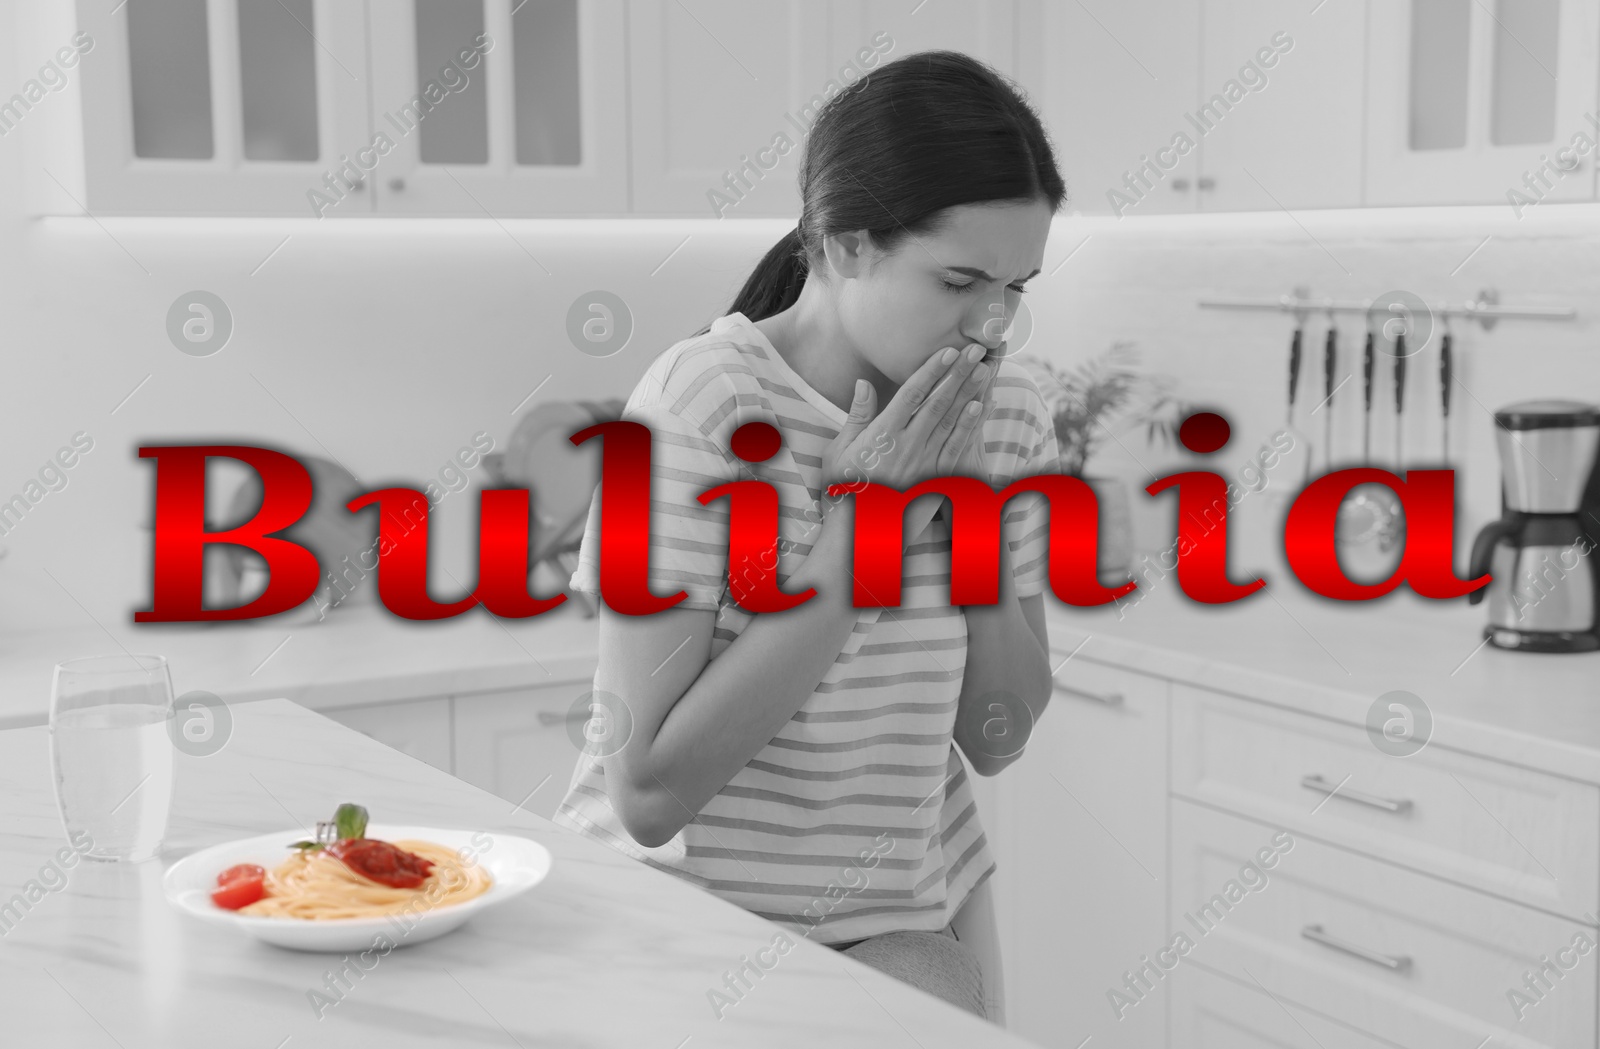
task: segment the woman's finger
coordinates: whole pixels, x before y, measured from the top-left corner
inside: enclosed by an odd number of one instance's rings
[[[929,441],[932,447],[939,447],[938,441],[947,435],[955,426],[961,413],[968,403],[980,403],[985,379],[989,371],[989,365],[976,364],[958,384],[954,373],[945,380],[948,386],[936,391],[924,407],[921,419],[913,418],[912,430],[915,435]],[[928,426],[926,430],[916,431],[919,421]]]
[[[912,417],[907,426],[908,434],[913,439],[925,439],[936,431],[943,432],[940,427],[954,424],[954,416],[962,410],[964,402],[968,398],[967,389],[971,373],[978,367],[983,355],[982,346],[970,344]]]
[[[982,419],[982,403],[977,400],[969,400],[964,407],[956,416],[939,454],[937,471],[941,476],[954,473],[969,443],[975,439],[975,432]]]
[[[960,358],[959,351],[952,347],[933,355],[903,384],[883,410],[882,417],[887,428],[894,432],[903,430],[916,411],[927,399],[937,384]]]
[[[835,439],[847,448],[874,418],[875,390],[872,384],[864,379],[858,379],[856,393],[847,417]]]

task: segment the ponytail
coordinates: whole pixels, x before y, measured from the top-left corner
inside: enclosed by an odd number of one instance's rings
[[[761,320],[786,310],[797,301],[805,282],[809,266],[799,224],[788,233],[767,252],[747,279],[728,311],[743,313],[751,322]]]

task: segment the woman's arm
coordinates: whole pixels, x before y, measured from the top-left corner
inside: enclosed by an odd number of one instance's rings
[[[1041,715],[1053,691],[1042,594],[1020,599],[1016,594],[1008,544],[1002,540],[1000,552],[1000,592],[997,604],[962,606],[968,628],[967,655],[954,737],[976,774],[992,776],[1018,758],[1035,721]],[[1017,709],[1010,700],[982,699],[994,691],[1016,696],[1027,709]]]
[[[614,728],[626,734],[622,748],[605,761],[606,789],[628,834],[641,845],[654,848],[670,840],[775,736],[812,693],[844,647],[860,614],[853,606],[852,553],[854,499],[844,497],[828,507],[813,548],[785,586],[793,594],[814,586],[818,592],[808,601],[786,612],[757,615],[714,661],[709,655],[718,612],[677,609],[646,616],[622,616],[602,604],[599,645],[601,657],[594,688],[620,698],[624,709]]]

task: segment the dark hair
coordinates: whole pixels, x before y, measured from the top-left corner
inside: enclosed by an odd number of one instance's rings
[[[1014,85],[982,61],[957,51],[935,50],[908,55],[871,72],[823,105],[810,131],[797,177],[802,204],[800,223],[763,256],[728,309],[756,321],[785,310],[799,298],[812,258],[819,257],[824,236],[865,228],[875,246],[887,251],[908,235],[936,232],[946,208],[978,202],[1045,200],[1053,213],[1067,197],[1049,139],[1036,113]]]

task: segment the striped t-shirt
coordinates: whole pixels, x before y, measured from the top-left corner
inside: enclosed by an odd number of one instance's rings
[[[656,848],[642,848],[628,836],[608,799],[602,759],[592,743],[580,757],[555,820],[821,943],[840,943],[895,930],[941,930],[995,867],[952,734],[966,659],[966,622],[961,607],[949,604],[950,529],[938,518],[906,544],[901,606],[863,609],[846,644],[814,691],[786,725],[672,840]],[[678,607],[718,612],[709,656],[717,658],[753,618],[729,594],[726,501],[700,505],[697,494],[727,481],[753,478],[772,484],[780,500],[777,582],[785,588],[820,532],[822,453],[846,420],[846,413],[805,383],[744,314],[718,318],[707,333],[676,343],[654,361],[629,397],[622,416],[652,429],[649,581],[654,594],[687,593]],[[981,436],[987,472],[996,488],[1018,477],[1059,471],[1056,437],[1039,389],[1022,365],[1002,357],[992,381]],[[1047,582],[1047,518],[1044,497],[1026,492],[1008,503],[1002,518],[1018,595],[1041,594]],[[784,440],[778,453],[763,463],[745,464],[730,451],[730,434],[751,420],[774,424]],[[596,489],[571,589],[598,594],[599,493]]]

